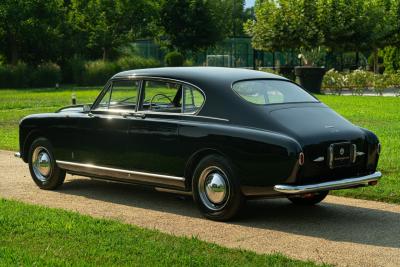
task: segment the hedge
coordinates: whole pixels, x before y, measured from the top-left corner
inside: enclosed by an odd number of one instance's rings
[[[120,58],[116,61],[104,61],[102,60],[88,61],[83,60],[78,57],[74,57],[65,62],[62,69],[57,64],[50,62],[43,63],[37,66],[29,66],[21,61],[15,65],[0,65],[0,88],[13,88],[36,87],[51,87],[62,82],[80,85],[104,85],[112,76],[118,72],[131,69],[150,68],[162,66],[160,62],[154,59],[148,59],[136,56],[129,56]]]

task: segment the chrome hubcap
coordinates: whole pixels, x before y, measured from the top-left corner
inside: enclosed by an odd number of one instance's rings
[[[199,194],[202,201],[205,206],[210,209],[217,211],[223,209],[226,204],[229,197],[229,182],[225,173],[219,168],[215,166],[207,168],[201,173],[198,186],[199,190]]]
[[[50,155],[46,148],[40,146],[36,148],[35,149],[32,156],[32,160],[33,170],[36,176],[39,180],[43,182],[47,181],[51,173],[52,169],[52,164]]]

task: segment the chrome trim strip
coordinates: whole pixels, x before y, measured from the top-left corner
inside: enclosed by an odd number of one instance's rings
[[[315,162],[323,162],[325,158],[322,156],[319,157],[313,160]]]
[[[20,152],[16,152],[15,154],[14,152],[14,156],[18,158],[22,158],[21,153]]]
[[[143,183],[156,184],[173,186],[181,188],[185,188],[185,178],[181,177],[166,175],[135,171],[120,169],[98,166],[91,164],[86,164],[64,161],[57,160],[56,162],[59,167],[66,170],[86,173],[98,176],[110,177],[118,179],[122,179],[126,181],[143,182]]]
[[[333,190],[351,187],[356,186],[367,186],[371,182],[376,182],[383,175],[378,171],[372,174],[360,177],[356,177],[333,181],[314,184],[302,185],[287,185],[283,184],[274,186],[275,191],[287,194],[298,194],[305,193],[322,191],[329,190]]]
[[[113,116],[117,115],[122,116],[130,116],[134,117],[136,113],[136,115],[141,115],[139,114],[148,115],[164,115],[169,116],[186,117],[201,118],[225,121],[229,122],[229,119],[207,116],[201,116],[197,115],[194,113],[179,113],[159,112],[143,111],[133,112],[135,111],[130,112],[129,110],[117,109],[97,109],[93,111],[107,112],[110,114],[101,114],[103,115],[108,116]]]
[[[328,149],[329,166],[330,168],[331,170],[333,167],[333,144],[331,144]]]
[[[356,144],[352,144],[352,148],[353,148],[351,152],[352,159],[352,163],[355,163],[357,159],[357,148]]]
[[[365,155],[365,152],[357,151],[356,154],[357,156],[361,156]]]

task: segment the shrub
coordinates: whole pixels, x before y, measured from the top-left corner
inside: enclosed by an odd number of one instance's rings
[[[150,68],[162,66],[158,60],[150,58],[150,59],[145,58],[137,56],[124,56],[119,59],[116,63],[119,69],[122,70],[138,69],[145,68]]]
[[[385,89],[389,88],[392,84],[391,74],[381,74],[383,75],[376,74],[375,76],[374,74],[373,84],[373,88],[376,94],[378,95],[382,95],[384,90]]]
[[[391,76],[391,82],[394,89],[394,92],[396,96],[400,96],[400,71],[399,69],[396,73],[392,73]]]
[[[195,62],[191,59],[186,59],[183,64],[183,66],[187,66],[188,67],[196,65],[195,64]]]
[[[387,46],[389,47],[386,47],[382,50],[380,50],[380,54],[383,58],[383,64],[385,67],[385,72],[394,73],[398,70],[400,70],[400,48],[391,46]]]
[[[343,74],[333,69],[331,69],[324,75],[323,82],[323,88],[324,90],[328,90],[333,94],[341,95],[344,88],[349,88],[349,78],[347,74]]]
[[[374,79],[374,74],[371,72],[366,71],[362,70],[356,70],[348,74],[349,84],[349,86],[352,91],[353,96],[354,95],[363,95],[366,89],[367,89],[372,86],[372,83]]]
[[[27,65],[28,64],[22,63],[24,62],[19,62],[15,65],[0,65],[0,87],[3,88],[17,88],[28,87],[30,79],[31,71]]]
[[[37,66],[37,67],[33,72],[31,78],[31,86],[36,87],[51,87],[56,85],[56,84],[61,82],[61,70],[60,68],[57,64],[49,62],[47,63],[43,63]]]
[[[165,56],[165,64],[168,66],[173,66],[171,67],[178,66],[183,66],[184,61],[184,57],[183,56],[180,52],[176,51],[174,51],[167,53]]]
[[[82,78],[81,85],[103,85],[119,70],[117,64],[110,62],[101,60],[98,60],[94,61],[87,61],[84,67],[84,73]]]

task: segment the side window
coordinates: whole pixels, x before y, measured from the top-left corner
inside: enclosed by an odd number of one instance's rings
[[[141,105],[140,110],[145,111],[160,112],[177,113],[181,113],[182,103],[182,86],[176,83],[167,82],[159,81],[144,81],[143,91],[141,96],[143,100]]]
[[[204,97],[202,93],[194,87],[186,85],[183,85],[184,99],[184,113],[194,113],[198,111],[200,109],[204,102]]]
[[[139,89],[139,81],[123,80],[121,81],[114,81],[111,87],[104,96],[100,102],[97,108],[102,109],[124,109],[135,110],[137,101],[137,97]]]

